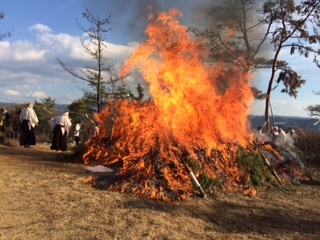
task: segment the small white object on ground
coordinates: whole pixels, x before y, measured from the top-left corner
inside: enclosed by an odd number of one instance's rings
[[[88,170],[92,172],[101,172],[99,173],[106,172],[113,172],[113,169],[106,167],[102,165],[99,165],[95,166],[86,166],[85,168]]]

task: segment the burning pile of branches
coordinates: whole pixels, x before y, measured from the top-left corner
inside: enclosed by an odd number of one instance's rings
[[[197,193],[197,191],[194,187],[187,166],[191,168],[198,178],[215,179],[223,181],[228,188],[237,187],[241,179],[241,176],[234,160],[237,152],[238,146],[229,144],[222,145],[218,148],[213,149],[209,152],[204,144],[202,145],[198,142],[181,144],[171,140],[165,129],[159,131],[157,124],[158,111],[152,102],[141,102],[119,101],[116,106],[118,113],[111,133],[109,133],[106,123],[108,119],[114,118],[114,113],[110,110],[113,108],[107,108],[100,114],[95,116],[101,127],[101,131],[99,137],[91,140],[88,144],[88,150],[84,157],[85,164],[91,165],[98,164],[118,168],[116,179],[109,189],[124,192],[129,192],[141,197],[166,201],[184,199],[187,195]]]
[[[244,169],[239,166],[238,157],[239,149],[254,153],[253,165],[258,160],[260,154],[264,163],[264,171],[272,173],[279,183],[283,184],[294,179],[299,180],[304,177],[303,167],[288,150],[284,148],[277,150],[270,142],[259,145],[251,143],[245,148],[237,144],[228,144],[221,142],[209,150],[204,141],[198,141],[179,143],[167,134],[167,130],[159,131],[158,120],[159,113],[153,102],[140,102],[124,100],[117,101],[115,105],[107,107],[104,111],[95,116],[100,126],[100,135],[87,143],[88,150],[83,157],[86,165],[103,165],[114,169],[116,173],[115,178],[109,180],[108,190],[130,193],[142,198],[165,201],[183,200],[191,194],[200,194],[202,189],[198,189],[190,174],[189,168],[200,183],[211,181],[218,183],[230,191],[242,191],[247,195],[255,195],[256,191],[249,182],[248,169]],[[107,123],[114,120],[111,132]]]
[[[185,199],[188,195],[197,193],[199,186],[196,181],[217,181],[230,190],[237,189],[244,190],[247,184],[245,171],[238,168],[237,155],[240,149],[259,151],[250,144],[251,140],[248,122],[249,106],[253,98],[250,85],[250,75],[239,67],[226,66],[222,64],[210,65],[205,63],[209,52],[205,43],[199,42],[192,38],[185,27],[180,25],[176,18],[182,16],[178,10],[173,10],[168,13],[160,13],[150,16],[151,23],[146,31],[150,38],[140,46],[122,68],[119,74],[124,77],[136,69],[140,69],[141,74],[149,84],[153,101],[139,102],[125,100],[111,103],[100,113],[95,116],[100,126],[100,135],[87,143],[88,151],[83,157],[85,164],[92,165],[100,164],[116,169],[116,178],[107,188],[111,190],[131,193],[137,196],[156,200],[169,201]],[[246,191],[253,196],[254,190],[247,186]]]

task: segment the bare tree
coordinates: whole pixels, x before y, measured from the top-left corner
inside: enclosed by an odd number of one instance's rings
[[[208,28],[203,29],[195,28],[189,28],[189,30],[197,36],[206,38],[210,47],[211,61],[215,62],[222,59],[225,62],[232,63],[242,68],[246,71],[250,70],[256,64],[260,64],[264,66],[267,62],[265,60],[257,57],[257,56],[268,36],[269,30],[264,31],[264,19],[260,17],[261,15],[261,5],[260,1],[252,0],[224,0],[223,4],[217,5],[215,2],[213,6],[206,7],[207,11],[208,19],[213,24]]]
[[[264,6],[264,12],[268,26],[273,26],[274,31],[270,32],[272,38],[271,42],[274,47],[274,53],[273,62],[271,70],[271,74],[266,94],[265,117],[266,122],[269,118],[269,108],[271,96],[271,92],[274,88],[273,83],[274,85],[277,70],[281,70],[276,81],[278,83],[282,82],[285,87],[282,91],[296,98],[297,96],[297,89],[301,87],[305,82],[295,71],[290,68],[287,62],[283,61],[279,61],[280,52],[285,48],[290,47],[291,49],[290,53],[293,54],[297,52],[304,57],[308,57],[310,53],[314,53],[314,61],[318,66],[317,55],[320,55],[320,51],[312,47],[312,45],[319,44],[320,38],[317,30],[320,26],[319,17],[320,5],[320,1],[305,1],[300,4],[296,4],[294,0],[289,0],[285,1],[268,1]]]
[[[0,33],[0,40],[1,42],[4,38],[9,37],[11,36],[11,32],[7,32],[3,33]],[[3,12],[0,12],[0,19],[1,21],[4,17],[4,16]]]
[[[85,33],[80,39],[82,45],[85,51],[95,62],[95,66],[87,66],[77,71],[66,65],[61,59],[57,59],[63,69],[70,73],[73,76],[79,79],[86,81],[89,85],[93,91],[83,90],[87,96],[94,100],[96,104],[96,111],[99,112],[102,110],[102,103],[106,101],[105,97],[108,90],[112,92],[114,87],[113,86],[116,82],[120,80],[113,72],[113,66],[109,65],[108,62],[109,59],[106,56],[106,52],[107,48],[106,44],[107,34],[111,29],[105,26],[111,23],[111,18],[110,14],[107,18],[101,19],[96,17],[86,9],[82,16],[90,23],[90,27],[86,28],[81,25],[77,20],[78,27]]]

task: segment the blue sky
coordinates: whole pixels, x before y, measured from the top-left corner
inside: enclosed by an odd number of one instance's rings
[[[76,19],[85,26],[86,22],[81,13],[87,8],[93,13],[103,18],[111,14],[111,30],[108,35],[108,56],[118,70],[144,38],[145,22],[144,10],[147,4],[155,3],[157,9],[168,10],[175,7],[183,12],[181,23],[191,27],[196,16],[192,14],[192,8],[202,0],[165,0],[161,1],[141,0],[120,0],[116,1],[108,0],[0,0],[0,9],[6,17],[0,23],[0,33],[12,30],[12,36],[3,40],[0,44],[0,102],[24,103],[49,97],[54,98],[56,103],[69,104],[73,101],[82,97],[83,93],[80,89],[86,88],[86,83],[71,76],[61,68],[56,59],[60,58],[68,65],[79,67],[85,66],[88,60],[83,51],[79,38],[83,32],[79,28],[76,23]],[[314,95],[311,90],[320,91],[320,69],[315,67],[311,58],[306,60],[296,55],[292,56],[284,52],[282,57],[291,63],[293,68],[308,81],[299,92],[297,99],[291,98],[277,90],[272,93],[272,107],[275,115],[308,117],[308,113],[303,109],[312,104],[319,104],[320,96]],[[254,83],[264,78],[257,85],[262,91],[266,91],[266,85],[269,78],[269,72],[261,72],[255,75]],[[264,101],[253,103],[252,113],[261,116],[264,112]],[[135,88],[137,82],[132,79],[127,82],[128,87]],[[140,82],[144,87],[148,86],[144,83]]]

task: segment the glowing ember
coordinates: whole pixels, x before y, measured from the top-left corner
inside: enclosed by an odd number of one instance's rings
[[[138,196],[167,201],[174,199],[184,199],[189,193],[195,193],[189,174],[183,163],[186,163],[191,167],[197,176],[207,176],[211,179],[223,179],[226,187],[232,189],[240,182],[241,176],[235,161],[235,156],[239,146],[245,147],[249,140],[247,128],[248,105],[252,99],[252,95],[249,84],[250,76],[236,68],[219,64],[213,65],[205,64],[208,54],[208,50],[205,44],[197,41],[191,36],[185,27],[179,24],[177,17],[181,17],[181,12],[172,9],[169,13],[159,13],[155,15],[150,15],[150,24],[146,31],[150,38],[141,45],[121,69],[120,75],[124,76],[136,69],[140,70],[145,80],[150,83],[150,92],[153,98],[153,102],[142,102],[119,101],[108,106],[96,118],[102,128],[99,138],[88,143],[88,152],[83,156],[86,164],[97,163],[109,166],[116,164],[122,164],[117,175],[117,180],[109,189],[125,192],[131,192]],[[224,81],[225,89],[219,89],[220,82]]]

